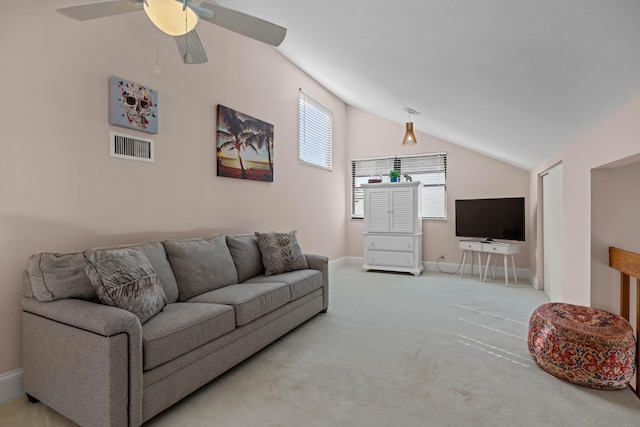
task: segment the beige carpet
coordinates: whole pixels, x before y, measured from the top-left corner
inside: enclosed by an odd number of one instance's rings
[[[600,426],[605,425],[640,426],[640,400],[629,390],[611,392],[592,390],[560,381],[541,370],[530,360],[526,344],[527,322],[534,308],[547,301],[546,295],[527,286],[505,287],[502,281],[482,283],[476,279],[426,271],[421,277],[393,273],[363,272],[356,266],[338,267],[331,279],[329,312],[316,317],[237,367],[150,421],[146,426],[284,426]],[[0,406],[0,426],[68,426],[74,425],[41,404],[32,405],[22,399]]]

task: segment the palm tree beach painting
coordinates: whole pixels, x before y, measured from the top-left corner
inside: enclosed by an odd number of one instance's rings
[[[273,182],[273,142],[274,126],[270,124],[224,106],[218,104],[217,111],[217,176],[228,177],[260,181]]]

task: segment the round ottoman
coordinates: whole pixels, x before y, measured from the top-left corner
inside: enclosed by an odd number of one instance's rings
[[[538,366],[547,372],[563,380],[593,388],[610,390],[625,388],[635,373],[635,339],[631,325],[621,316],[599,309],[563,303],[548,303],[540,306],[533,313],[529,322],[528,345],[531,356]]]

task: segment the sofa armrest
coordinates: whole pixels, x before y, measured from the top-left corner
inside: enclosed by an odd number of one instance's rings
[[[80,299],[64,299],[53,301],[41,302],[33,298],[22,297],[24,385],[25,392],[81,425],[103,426],[139,426],[142,422],[142,404],[143,384],[142,361],[142,327],[137,317],[128,311]]]
[[[323,281],[324,279],[323,287],[324,291],[323,306],[323,312],[326,312],[328,308],[329,296],[329,280],[328,257],[323,255],[313,254],[305,254],[306,259],[310,269],[315,269],[321,271],[323,274]]]
[[[64,299],[53,301],[41,302],[34,298],[23,297],[22,302],[23,311],[32,313],[47,319],[92,332],[106,337],[125,332],[131,335],[139,335],[141,340],[142,329],[139,320],[133,313],[119,308],[79,299]]]

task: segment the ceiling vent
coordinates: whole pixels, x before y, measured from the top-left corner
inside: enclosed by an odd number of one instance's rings
[[[112,157],[149,162],[154,162],[154,140],[135,136],[127,135],[111,131],[110,134],[110,156]]]

